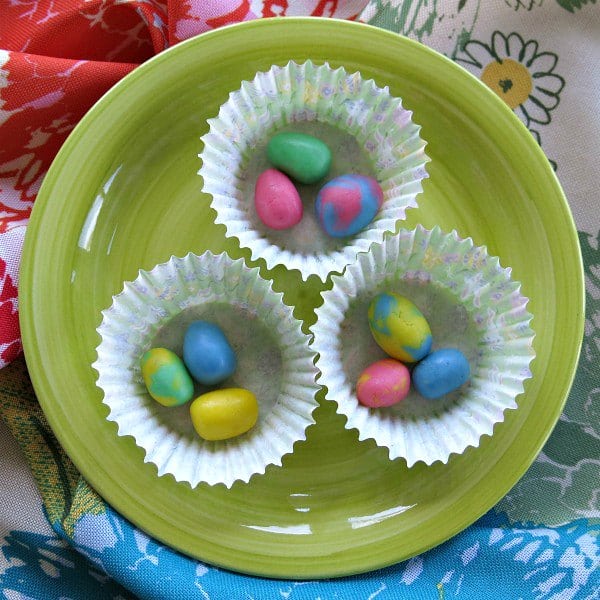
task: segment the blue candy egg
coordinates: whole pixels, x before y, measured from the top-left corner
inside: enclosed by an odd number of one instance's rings
[[[467,382],[470,376],[470,369],[469,362],[460,350],[452,348],[447,348],[432,352],[416,365],[412,373],[412,383],[417,392],[422,396],[428,399],[437,399],[455,390]]]
[[[233,374],[237,366],[237,362],[235,354],[222,330],[215,324],[204,321],[195,321],[190,325],[185,334],[183,348],[183,360],[191,375],[199,382],[206,385],[212,385],[222,382]]]

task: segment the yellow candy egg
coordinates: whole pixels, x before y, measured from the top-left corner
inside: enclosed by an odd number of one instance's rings
[[[258,417],[258,402],[253,393],[243,388],[224,388],[203,394],[196,398],[190,406],[191,420],[196,431],[202,438],[212,441],[229,439],[245,433],[255,425]]]

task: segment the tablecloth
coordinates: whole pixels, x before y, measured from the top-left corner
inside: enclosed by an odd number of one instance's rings
[[[600,599],[600,188],[598,161],[600,145],[600,7],[595,0],[206,0],[6,0],[0,4],[0,366],[0,530],[0,590],[7,599],[241,599],[280,598],[289,599],[489,598]],[[231,573],[180,555],[135,528],[111,508],[86,484],[56,441],[34,396],[21,350],[18,320],[18,279],[19,259],[28,217],[46,170],[70,131],[100,95],[145,59],[188,37],[240,20],[302,14],[355,19],[406,35],[440,51],[476,75],[510,105],[545,151],[563,186],[575,217],[585,265],[587,307],[584,343],[575,381],[563,413],[546,445],[526,474],[496,507],[462,533],[437,548],[394,566],[359,576],[317,582],[268,580]]]

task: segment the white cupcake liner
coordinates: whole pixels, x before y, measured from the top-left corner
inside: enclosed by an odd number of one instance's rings
[[[263,259],[269,269],[281,264],[291,270],[298,270],[305,281],[312,274],[325,281],[330,272],[341,272],[361,251],[367,251],[373,242],[381,242],[386,232],[394,231],[398,221],[404,219],[407,208],[417,206],[416,197],[422,190],[422,180],[427,177],[425,143],[419,136],[420,127],[412,122],[412,113],[402,107],[401,99],[391,96],[388,87],[380,88],[371,80],[363,80],[359,73],[348,74],[342,66],[334,70],[327,64],[317,66],[308,61],[302,64],[290,62],[285,66],[273,66],[268,72],[259,72],[251,82],[244,81],[221,107],[217,117],[209,120],[209,132],[201,138],[204,148],[200,155],[202,163],[199,173],[203,179],[203,192],[212,196],[211,206],[217,213],[216,222],[226,226],[226,236],[237,238],[241,247],[250,248],[252,260]],[[254,185],[259,174],[270,166],[266,157],[266,146],[271,136],[281,131],[293,131],[311,134],[325,141],[333,152],[333,164],[329,176],[314,186],[297,186],[304,200],[304,215],[300,224],[286,231],[272,231],[259,221],[254,208]],[[351,172],[374,176],[379,181],[384,193],[383,206],[369,226],[354,236],[343,239],[330,238],[320,227],[314,213],[314,201],[321,186],[332,177]]]
[[[317,322],[310,328],[315,336],[311,346],[318,354],[319,383],[327,388],[326,399],[337,403],[337,413],[347,416],[346,429],[358,429],[360,440],[374,439],[377,445],[387,448],[390,459],[404,458],[409,467],[420,461],[429,465],[437,461],[446,463],[451,455],[479,445],[481,436],[491,435],[495,424],[504,421],[505,410],[517,408],[516,398],[524,389],[523,382],[531,376],[529,365],[535,354],[533,347],[534,332],[529,326],[532,315],[525,309],[528,301],[520,292],[520,283],[511,280],[510,269],[501,268],[498,258],[489,256],[485,247],[476,247],[471,239],[460,239],[456,231],[446,235],[437,227],[430,231],[419,226],[414,230],[401,230],[398,235],[388,237],[383,244],[373,246],[370,253],[359,255],[341,276],[332,276],[333,288],[323,293],[323,304],[316,310]],[[426,317],[432,329],[433,349],[456,347],[466,355],[471,367],[471,380],[461,388],[437,400],[426,400],[412,389],[406,399],[393,407],[372,409],[362,406],[356,398],[356,381],[365,367],[386,356],[373,339],[368,326],[367,308],[373,298],[382,291],[393,291],[411,299]]]
[[[98,358],[92,366],[98,373],[97,385],[105,392],[103,402],[111,409],[107,419],[118,423],[118,435],[134,437],[137,445],[145,450],[145,462],[154,462],[160,476],[167,474],[194,487],[203,482],[231,487],[236,480],[247,482],[253,475],[263,473],[268,465],[281,465],[283,455],[292,452],[294,444],[306,437],[306,428],[314,422],[312,412],[317,405],[315,355],[309,347],[309,337],[301,331],[301,323],[293,317],[293,310],[282,302],[282,294],[272,291],[271,282],[260,278],[258,269],[245,267],[243,260],[232,260],[224,253],[216,256],[207,251],[201,257],[190,253],[182,258],[174,258],[148,271],[140,271],[135,281],[125,283],[123,291],[114,297],[111,307],[103,311],[103,319],[98,331],[102,339],[97,349]],[[184,334],[188,324],[198,319],[207,319],[221,327],[237,355],[238,364],[235,374],[218,387],[242,387],[252,390],[259,403],[259,417],[255,426],[243,436],[222,441],[205,441],[194,432],[188,405],[166,408],[154,401],[146,390],[140,370],[140,357],[151,347],[168,347],[181,357]],[[196,385],[196,395],[213,388]]]

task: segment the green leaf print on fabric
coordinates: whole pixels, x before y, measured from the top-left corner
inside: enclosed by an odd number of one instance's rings
[[[524,8],[525,10],[530,11],[535,7],[541,6],[545,0],[505,0],[505,3],[516,11],[520,8]]]
[[[577,10],[581,9],[583,6],[591,4],[596,4],[596,0],[556,0],[557,4],[568,11],[573,13]]]
[[[574,383],[563,413],[541,454],[520,481],[498,505],[497,510],[505,512],[512,521],[543,523],[550,526],[560,525],[577,518],[600,519],[600,281],[600,232],[595,238],[584,232],[579,232],[586,278],[586,311],[585,332],[580,361]]]
[[[23,356],[2,369],[2,379],[0,383],[0,413],[19,444],[31,469],[41,494],[48,520],[55,529],[68,536],[72,536],[74,523],[85,513],[98,514],[105,510],[105,505],[97,494],[87,485],[54,436],[37,401],[27,373],[25,361]]]
[[[392,0],[377,0],[372,4],[376,4],[376,14],[368,23],[405,35],[412,37],[421,41],[425,34],[431,34],[435,22],[438,17],[438,0],[406,0],[400,4]]]
[[[453,59],[461,47],[468,41],[473,30],[479,14],[479,10],[482,0],[460,0],[456,2],[445,2],[441,0],[373,0],[362,13],[361,18],[372,25],[398,33],[427,44]]]

